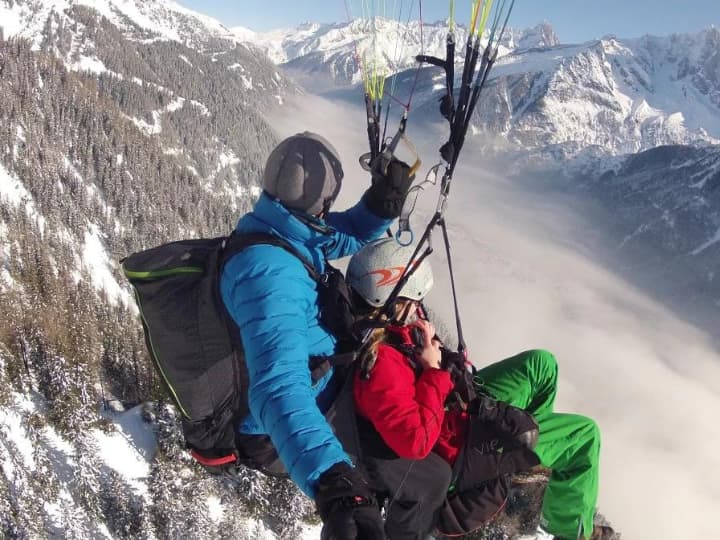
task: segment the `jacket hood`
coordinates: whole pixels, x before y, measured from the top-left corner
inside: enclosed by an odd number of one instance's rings
[[[236,228],[237,233],[269,233],[280,237],[286,240],[302,254],[312,261],[316,268],[324,271],[326,250],[332,246],[334,241],[332,234],[335,230],[324,222],[326,221],[308,215],[307,219],[312,223],[317,223],[317,229],[312,228],[287,208],[278,200],[271,197],[266,193],[262,193],[251,212],[241,217]]]

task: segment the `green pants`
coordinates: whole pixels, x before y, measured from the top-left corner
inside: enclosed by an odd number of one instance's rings
[[[533,414],[539,425],[539,439],[535,450],[543,465],[553,470],[543,499],[543,517],[547,531],[564,540],[573,540],[591,535],[598,491],[600,436],[598,426],[593,420],[583,416],[553,412],[553,407],[557,389],[558,369],[556,359],[551,353],[541,350],[530,350],[478,370],[476,382],[480,389],[500,400],[524,409]]]

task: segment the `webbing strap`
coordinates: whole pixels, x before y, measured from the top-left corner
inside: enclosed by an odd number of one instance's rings
[[[224,456],[218,457],[213,458],[204,456],[194,449],[191,449],[191,454],[193,458],[201,464],[205,466],[214,467],[220,467],[224,465],[233,464],[237,461],[237,456],[235,453],[231,453]]]
[[[314,356],[309,359],[309,367],[311,374],[311,379],[314,383],[323,378],[332,368],[349,366],[354,362],[357,356],[357,352],[354,351],[346,353],[341,353],[325,357]]]

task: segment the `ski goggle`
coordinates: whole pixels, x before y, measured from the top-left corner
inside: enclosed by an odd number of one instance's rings
[[[427,320],[427,316],[422,304],[422,300],[413,299],[401,296],[396,300],[395,307],[395,314],[394,321],[404,325],[406,325],[411,323],[418,319]]]

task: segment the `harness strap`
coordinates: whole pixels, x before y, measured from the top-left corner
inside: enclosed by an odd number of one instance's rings
[[[319,282],[322,280],[322,276],[311,262],[287,241],[277,236],[267,233],[255,233],[241,234],[234,231],[228,239],[223,252],[222,263],[223,265],[233,256],[248,247],[255,245],[269,245],[279,247],[283,249],[301,261],[310,276],[314,281]]]
[[[316,356],[310,357],[309,366],[312,381],[315,382],[321,379],[332,369],[336,367],[346,367],[352,365],[357,356],[357,352],[353,351],[345,353],[341,353],[326,357],[320,356]]]
[[[212,458],[203,455],[193,448],[190,452],[193,458],[202,465],[208,467],[221,467],[225,465],[235,464],[237,461],[237,455],[233,452],[230,453],[224,456]]]

